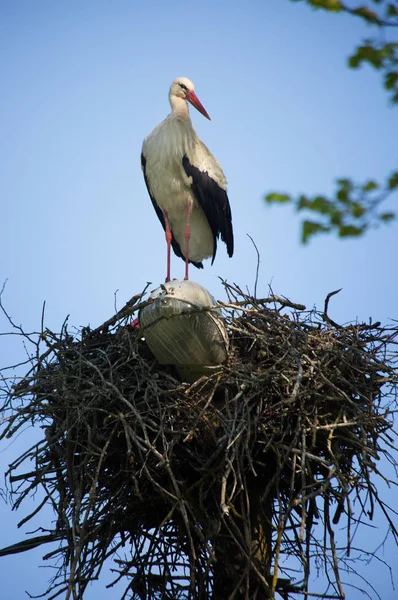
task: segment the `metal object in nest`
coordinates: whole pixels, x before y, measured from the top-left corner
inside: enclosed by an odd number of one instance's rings
[[[226,362],[228,349],[228,338],[225,326],[214,298],[207,290],[198,284],[189,280],[175,280],[166,283],[155,290],[149,298],[154,301],[139,312],[139,321],[147,344],[160,363],[175,365],[182,378],[189,381],[194,381],[202,375],[217,371],[220,365]]]

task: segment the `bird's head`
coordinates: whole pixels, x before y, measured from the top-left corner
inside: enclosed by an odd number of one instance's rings
[[[194,91],[194,84],[188,78],[182,77],[178,77],[172,82],[169,93],[169,98],[176,97],[183,99],[187,101],[199,111],[205,117],[210,120],[210,117],[205,109],[199,100]]]

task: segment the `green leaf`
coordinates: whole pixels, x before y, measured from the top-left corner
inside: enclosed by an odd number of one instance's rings
[[[387,9],[387,16],[393,17],[398,16],[398,8],[394,5],[390,3],[389,2]]]
[[[346,204],[349,200],[349,195],[352,191],[353,190],[353,186],[352,182],[348,179],[344,178],[337,180],[337,184],[339,188],[336,195],[338,200],[343,203]]]
[[[336,180],[337,185],[346,189],[351,192],[353,188],[353,184],[351,180],[347,178],[340,178]]]
[[[351,225],[343,225],[339,227],[339,231],[338,233],[339,237],[348,237],[352,236],[356,237],[363,234],[365,228],[364,226],[360,227],[358,227]]]
[[[398,171],[396,171],[392,173],[388,180],[388,188],[391,190],[398,188]]]
[[[343,213],[339,210],[335,208],[331,214],[331,218],[330,220],[332,224],[336,226],[340,226],[342,219]]]
[[[311,210],[312,210],[316,211],[322,214],[329,214],[331,211],[333,204],[326,198],[322,196],[316,196],[313,201],[312,203]]]
[[[342,188],[337,191],[337,198],[340,202],[345,203],[349,202],[348,201],[348,193],[346,189],[344,188]]]
[[[358,68],[362,62],[367,62],[372,65],[377,69],[381,68],[385,59],[391,55],[391,49],[389,48],[389,44],[385,44],[380,50],[369,44],[367,44],[362,46],[358,46],[354,55],[349,58],[348,63],[351,68]]]
[[[396,216],[395,214],[390,212],[385,212],[387,213],[383,213],[380,215],[380,219],[385,222],[388,222],[396,218]]]
[[[359,55],[358,57],[358,53],[356,53],[348,58],[348,66],[353,69],[355,69],[359,67],[361,61]]]
[[[333,12],[337,12],[341,11],[342,7],[341,1],[339,0],[308,0],[308,3],[314,7],[315,8],[322,8],[328,11]]]
[[[265,199],[267,203],[287,203],[292,201],[292,199],[289,195],[273,192],[266,195]]]
[[[362,6],[352,10],[352,13],[362,17],[367,21],[373,23],[380,23],[380,21],[379,17],[376,13],[365,6]]]
[[[322,232],[326,232],[330,231],[330,227],[325,226],[320,223],[307,220],[303,222],[302,231],[302,242],[305,244],[311,236],[317,233]]]
[[[396,57],[395,55],[398,49],[398,43],[396,42],[388,42],[390,43],[386,43],[380,48],[380,52],[386,59],[390,59],[394,62],[396,62]]]
[[[357,202],[353,202],[351,209],[352,214],[355,218],[359,218],[363,216],[365,212],[365,211],[364,207]]]
[[[367,183],[362,186],[362,190],[366,192],[372,191],[378,188],[378,184],[374,181],[373,180],[369,180]]]
[[[301,210],[306,208],[310,208],[312,201],[307,196],[303,195],[301,195],[298,200],[297,205],[297,210]]]
[[[385,80],[384,84],[385,88],[389,90],[394,89],[396,85],[398,82],[398,72],[390,72],[385,75]]]
[[[324,214],[329,214],[333,205],[328,199],[323,196],[316,196],[313,200],[303,195],[302,194],[299,198],[297,205],[297,210],[307,209]]]

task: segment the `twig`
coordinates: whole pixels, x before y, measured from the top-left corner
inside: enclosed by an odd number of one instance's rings
[[[331,297],[339,293],[342,289],[342,288],[339,289],[329,293],[326,297],[324,305],[324,310],[322,314],[322,316],[323,320],[330,324],[334,327],[340,329],[341,325],[338,324],[329,317],[327,313],[328,309],[329,302]]]
[[[256,244],[255,243],[253,238],[248,234],[247,235],[251,241],[255,249],[257,255],[256,272],[254,288],[254,298],[258,297],[257,296],[257,288],[259,272],[260,258],[260,254]]]

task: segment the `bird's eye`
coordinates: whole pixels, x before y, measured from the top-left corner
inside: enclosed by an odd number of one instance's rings
[[[179,84],[182,89],[186,91],[187,89],[187,87],[183,84],[181,83]]]

